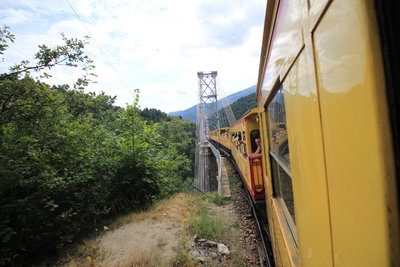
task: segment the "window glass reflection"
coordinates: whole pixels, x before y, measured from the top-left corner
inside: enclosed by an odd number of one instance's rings
[[[284,92],[282,86],[276,92],[273,99],[269,104],[267,109],[268,113],[268,127],[270,146],[270,156],[273,185],[274,197],[282,198],[287,210],[294,222],[295,220],[295,215],[293,193],[291,172],[290,171],[290,164],[288,140],[288,136],[286,124],[286,116],[284,98]]]
[[[284,99],[284,95],[282,86],[276,93],[272,101],[268,106],[269,129],[270,145],[270,152],[274,154],[278,161],[285,165],[290,171],[290,165],[289,152],[287,132],[286,123],[286,117]]]

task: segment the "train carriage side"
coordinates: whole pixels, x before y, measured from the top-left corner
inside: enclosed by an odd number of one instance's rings
[[[214,146],[216,144],[223,147],[219,147],[221,150],[221,148],[228,153],[230,153],[231,147],[230,129],[229,127],[226,127],[211,131],[208,134],[208,138],[214,142]]]
[[[231,127],[231,142],[232,146],[231,153],[246,184],[246,186],[254,202],[264,202],[265,198],[265,192],[263,175],[262,170],[262,154],[255,154],[257,147],[256,140],[259,136],[259,129],[257,109],[253,109],[244,115],[235,125]]]
[[[231,148],[230,128],[229,127],[219,128],[219,136],[218,143],[222,145],[225,149],[226,151],[230,152]]]
[[[393,147],[385,85],[384,68],[373,0],[268,0],[257,89],[257,99],[260,118],[260,128],[263,146],[263,171],[265,179],[266,205],[276,266],[398,266],[400,262],[399,251],[399,222]]]
[[[211,130],[213,131],[208,132],[208,138],[216,142],[219,142],[219,131],[217,130]]]

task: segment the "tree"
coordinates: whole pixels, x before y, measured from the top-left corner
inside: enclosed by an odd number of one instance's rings
[[[145,109],[141,110],[140,114],[145,120],[154,122],[167,121],[169,120],[169,118],[167,114],[157,109],[153,108],[143,108]]]
[[[93,68],[91,61],[84,53],[84,42],[63,37],[64,45],[51,48],[42,45],[36,55],[37,63],[22,63],[15,66],[8,73],[0,74],[0,253],[0,266],[29,265],[55,254],[56,250],[73,241],[83,233],[94,231],[102,220],[128,210],[138,210],[149,206],[156,200],[182,189],[182,182],[193,176],[194,125],[177,117],[165,118],[164,113],[150,108],[147,113],[160,122],[146,121],[138,106],[140,90],[136,89],[134,103],[124,108],[114,106],[115,98],[104,94],[86,93],[82,89],[89,81],[87,70]],[[67,85],[49,85],[37,78],[33,78],[34,74],[41,73],[42,79],[49,76],[42,73],[60,65],[83,68],[84,74],[72,89]],[[2,49],[14,37],[3,27],[0,42]]]
[[[83,72],[82,77],[78,78],[74,85],[74,89],[83,89],[83,87],[88,85],[91,76],[97,76],[92,71],[95,67],[92,60],[84,53],[84,48],[88,41],[89,37],[85,37],[84,41],[74,38],[68,38],[63,34],[61,34],[64,44],[50,48],[45,45],[39,45],[39,50],[34,57],[38,62],[32,62],[25,60],[11,67],[9,73],[2,74],[0,77],[0,81],[8,79],[14,79],[23,75],[28,75],[33,71],[38,73],[44,70],[49,70],[57,66],[80,67]],[[3,51],[8,47],[7,41],[14,41],[14,36],[8,31],[8,27],[4,26],[0,31],[0,51],[3,55]],[[51,77],[51,75],[43,71],[41,78]]]
[[[8,46],[7,42],[13,42],[15,38],[15,36],[9,31],[9,27],[5,25],[1,28],[0,29],[0,54],[3,54],[5,50],[6,50]]]

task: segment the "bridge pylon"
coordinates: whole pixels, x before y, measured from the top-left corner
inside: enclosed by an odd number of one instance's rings
[[[197,142],[196,147],[195,170],[195,187],[202,192],[209,192],[215,190],[213,187],[215,177],[210,177],[213,159],[212,153],[210,153],[207,138],[207,133],[211,130],[220,128],[218,104],[217,83],[217,71],[213,71],[209,72],[198,72],[197,74],[199,83],[199,101],[197,107],[196,124],[196,134]]]

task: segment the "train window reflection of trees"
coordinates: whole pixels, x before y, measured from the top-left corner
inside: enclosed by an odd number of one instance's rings
[[[270,152],[270,156],[274,188],[274,196],[278,198],[282,198],[285,206],[294,222],[295,220],[295,216],[293,196],[291,171],[290,166],[288,139],[286,124],[286,118],[283,87],[281,86],[276,92],[272,100],[267,106],[268,117]]]

